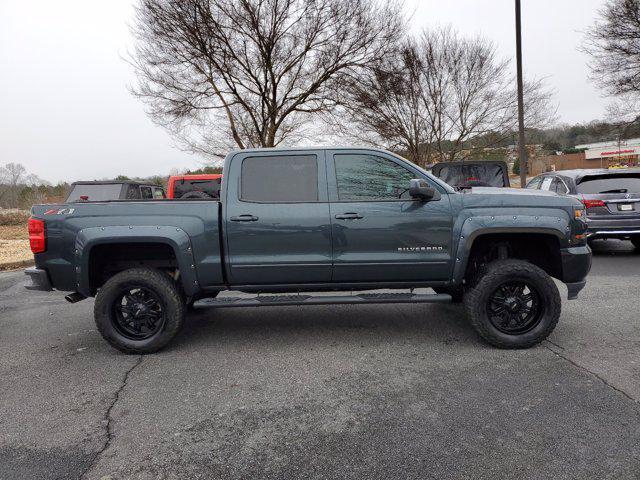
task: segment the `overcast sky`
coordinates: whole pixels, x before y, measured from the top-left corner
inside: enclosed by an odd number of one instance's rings
[[[167,173],[173,168],[198,167],[203,159],[177,150],[168,135],[148,119],[140,102],[132,97],[126,88],[133,80],[131,69],[122,59],[131,43],[128,27],[133,15],[133,0],[0,0],[0,163],[17,162],[24,164],[30,172],[50,181],[105,178],[117,175],[142,176]],[[568,123],[587,121],[603,117],[606,102],[588,81],[584,56],[576,50],[584,31],[591,23],[603,0],[522,0],[525,74],[529,77],[544,77],[556,93],[560,121]],[[513,0],[405,0],[413,28],[451,24],[463,33],[480,34],[496,42],[503,57],[514,58]]]

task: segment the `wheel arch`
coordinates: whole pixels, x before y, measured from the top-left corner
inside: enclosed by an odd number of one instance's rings
[[[487,245],[504,242],[512,246],[513,258],[527,260],[540,267],[553,277],[562,279],[562,263],[560,249],[566,239],[563,231],[557,228],[547,227],[525,227],[497,226],[495,227],[484,227],[472,229],[463,227],[455,258],[455,264],[452,279],[452,283],[459,285],[467,278],[470,269],[475,258]],[[539,254],[544,250],[545,256]]]
[[[114,274],[127,268],[146,266],[163,269],[174,269],[178,274],[176,279],[187,294],[191,295],[200,290],[196,274],[194,257],[189,236],[182,229],[171,226],[109,226],[107,230],[103,227],[93,227],[80,230],[76,238],[74,256],[77,291],[87,296],[93,296],[101,285]],[[104,267],[108,267],[109,272],[101,272]]]

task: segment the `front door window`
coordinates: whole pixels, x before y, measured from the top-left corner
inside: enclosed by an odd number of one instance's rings
[[[338,197],[339,201],[379,201],[405,199],[409,199],[408,187],[411,179],[415,177],[413,173],[392,161],[375,155],[363,154],[339,154],[334,156],[337,183]]]

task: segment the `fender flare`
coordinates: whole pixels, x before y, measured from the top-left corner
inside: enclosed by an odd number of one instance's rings
[[[457,247],[454,259],[454,266],[452,278],[452,283],[458,285],[463,281],[473,244],[478,237],[490,234],[525,234],[530,233],[552,235],[558,238],[561,245],[566,242],[570,227],[568,217],[545,215],[495,215],[491,216],[479,216],[469,217],[465,219],[459,231]]]
[[[200,290],[195,268],[195,261],[191,244],[190,238],[186,232],[180,228],[173,226],[109,226],[108,229],[104,227],[93,227],[81,229],[76,236],[74,251],[75,282],[77,291],[86,296],[91,296],[90,275],[90,258],[92,249],[98,245],[128,243],[155,243],[167,245],[173,249],[179,268],[181,285],[187,295],[192,295]]]

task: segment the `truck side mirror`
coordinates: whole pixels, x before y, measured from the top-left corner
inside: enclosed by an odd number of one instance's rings
[[[439,196],[434,188],[429,186],[428,182],[422,179],[411,179],[410,184],[409,193],[412,198],[422,201],[428,201],[440,198]]]

